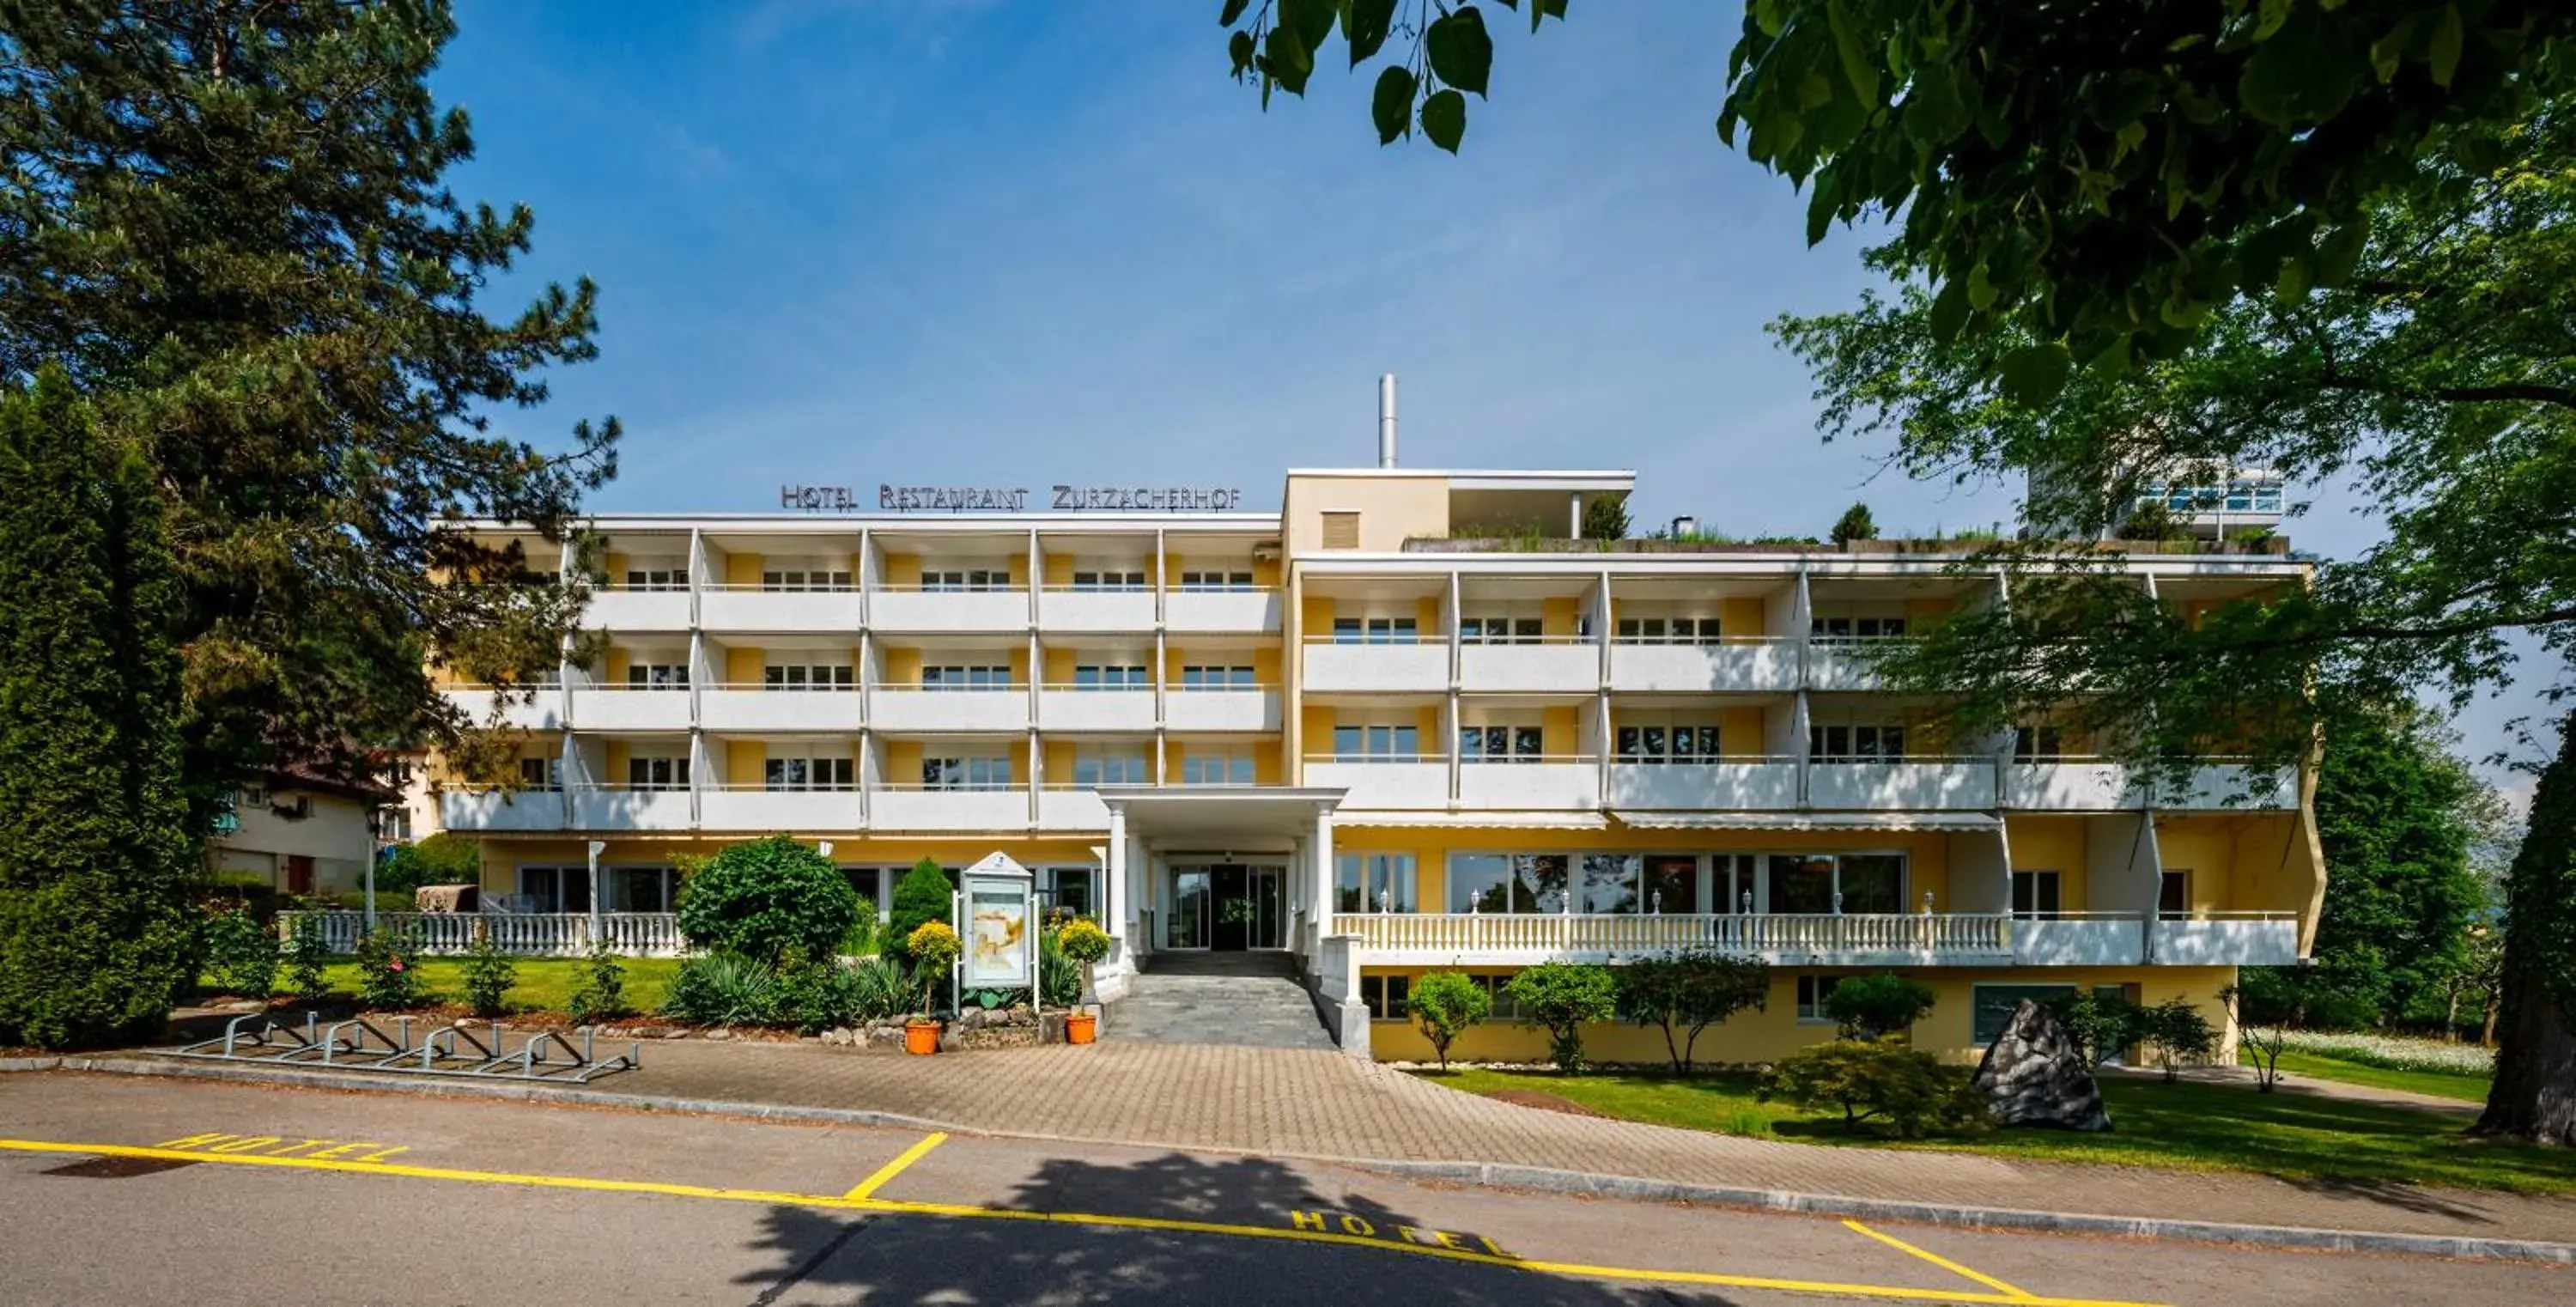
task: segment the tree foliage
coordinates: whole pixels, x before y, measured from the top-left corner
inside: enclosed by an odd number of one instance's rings
[[[1983,1094],[1975,1089],[1968,1068],[1942,1064],[1934,1055],[1892,1042],[1837,1039],[1807,1047],[1779,1060],[1761,1079],[1756,1093],[1764,1101],[1780,1098],[1807,1109],[1839,1109],[1847,1134],[1873,1121],[1900,1138],[1919,1138],[1932,1133],[1968,1133],[1991,1122]]]
[[[474,149],[465,114],[436,105],[426,80],[455,27],[445,0],[253,5],[220,0],[10,0],[0,15],[0,379],[20,383],[51,362],[96,400],[104,428],[141,450],[168,505],[182,583],[178,628],[184,660],[188,786],[201,815],[238,780],[281,758],[357,776],[388,746],[435,743],[476,758],[468,721],[435,691],[426,668],[445,665],[464,680],[519,686],[554,669],[583,594],[557,581],[557,550],[481,543],[451,528],[460,515],[528,522],[550,539],[566,538],[582,494],[612,472],[616,423],[575,425],[567,450],[553,454],[495,430],[495,416],[545,401],[547,369],[593,357],[594,287],[549,285],[517,313],[488,314],[483,292],[531,250],[532,214],[459,201],[445,176]]]
[[[1841,978],[1825,1000],[1825,1013],[1837,1022],[1844,1039],[1875,1040],[1907,1030],[1934,1006],[1935,996],[1930,986],[1915,978],[1886,973]]]
[[[1384,53],[1388,56],[1373,85],[1371,114],[1382,146],[1411,135],[1416,125],[1437,147],[1457,153],[1465,130],[1468,92],[1483,98],[1488,89],[1494,47],[1481,10],[1475,4],[1450,5],[1429,0],[1263,0],[1256,9],[1248,0],[1222,0],[1220,24],[1228,29],[1228,50],[1235,79],[1257,83],[1265,108],[1275,88],[1301,97],[1338,25],[1354,71]],[[1497,0],[1506,9],[1525,8],[1534,33],[1546,17],[1564,18],[1567,0]]]
[[[375,877],[378,892],[409,893],[427,885],[479,884],[480,877],[480,850],[477,841],[448,832],[440,832],[419,840],[394,846],[384,857]]]
[[[1616,1014],[1616,983],[1610,969],[1599,965],[1549,962],[1520,970],[1505,987],[1524,1017],[1550,1031],[1550,1057],[1562,1074],[1578,1074],[1586,1068],[1581,1029],[1584,1024],[1611,1020]]]
[[[1829,537],[1833,545],[1840,546],[1855,540],[1866,540],[1878,538],[1878,528],[1866,503],[1856,502],[1835,522]]]
[[[2142,1039],[2157,1050],[2165,1082],[2175,1082],[2180,1064],[2185,1060],[2204,1061],[2215,1053],[2219,1045],[2219,1034],[2194,1004],[2186,998],[2176,997],[2140,1010],[2138,1021]]]
[[[190,897],[201,868],[185,829],[178,726],[179,669],[169,636],[178,601],[159,497],[141,460],[101,440],[92,413],[60,370],[50,368],[30,387],[0,386],[0,608],[0,1042],[69,1047],[158,1033],[176,993],[195,978],[198,957]]]
[[[830,959],[838,943],[856,921],[859,909],[855,892],[837,867],[814,848],[782,834],[725,848],[684,882],[675,913],[675,926],[697,948],[732,953],[774,966],[791,952],[804,959]]]
[[[1691,950],[1669,955],[1650,955],[1630,961],[1616,970],[1619,1014],[1637,1025],[1660,1028],[1674,1070],[1682,1075],[1692,1072],[1696,1041],[1706,1029],[1744,1010],[1760,1010],[1766,1005],[1770,986],[1769,966],[1757,958],[1729,956],[1706,950]]]
[[[932,922],[950,922],[954,914],[955,882],[934,859],[923,857],[897,883],[891,899],[885,949],[898,957],[908,958],[911,937],[922,925]]]
[[[1485,1020],[1492,1010],[1492,996],[1485,986],[1464,972],[1438,971],[1423,975],[1409,988],[1408,1007],[1417,1028],[1432,1045],[1442,1071],[1447,1070],[1449,1048],[1463,1031]]]

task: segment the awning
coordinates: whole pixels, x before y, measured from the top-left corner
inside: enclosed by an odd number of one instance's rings
[[[1806,813],[1638,812],[1619,811],[1613,814],[1622,825],[1635,829],[1670,830],[1814,831],[2001,831],[2003,820],[1995,815],[1975,812],[1943,813]]]
[[[1129,833],[1150,838],[1238,838],[1252,836],[1295,837],[1314,833],[1317,814],[1331,811],[1346,791],[1330,787],[1232,786],[1102,786],[1096,791],[1108,807],[1125,813]]]
[[[1540,813],[1486,812],[1366,811],[1345,810],[1335,813],[1334,824],[1337,828],[1361,827],[1382,828],[1600,830],[1608,830],[1609,820],[1598,812]]]

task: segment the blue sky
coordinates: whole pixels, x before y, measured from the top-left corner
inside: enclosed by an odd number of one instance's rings
[[[1718,143],[1712,127],[1738,7],[1699,0],[1591,4],[1537,36],[1497,9],[1494,100],[1474,104],[1461,158],[1416,142],[1381,151],[1367,120],[1367,81],[1327,64],[1305,97],[1271,107],[1229,80],[1214,0],[770,0],[742,4],[459,1],[461,32],[432,84],[473,116],[479,155],[453,177],[463,199],[529,203],[539,218],[526,281],[592,276],[601,285],[601,360],[557,375],[553,405],[500,422],[539,444],[558,441],[577,416],[616,413],[627,425],[620,478],[595,501],[607,511],[766,511],[781,484],[1187,482],[1241,485],[1249,506],[1274,507],[1285,466],[1363,465],[1374,457],[1375,377],[1400,375],[1403,461],[1416,467],[1633,467],[1641,525],[1684,513],[1732,534],[1820,533],[1857,497],[1893,532],[1996,524],[2013,516],[2010,487],[1965,490],[1876,475],[1883,449],[1820,442],[1806,371],[1762,332],[1773,316],[1843,308],[1866,282],[1854,234],[1805,246],[1802,196]],[[2302,548],[2349,553],[2374,534],[2331,487],[2291,533]],[[2463,718],[2472,750],[2500,748],[2517,696]]]

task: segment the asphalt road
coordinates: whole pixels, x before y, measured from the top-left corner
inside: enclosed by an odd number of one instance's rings
[[[2528,1303],[2576,1301],[2576,1272],[2481,1263],[2256,1251],[2209,1245],[1967,1232],[1416,1184],[1307,1161],[995,1138],[56,1073],[0,1075],[0,1297],[25,1304],[580,1303],[880,1304],[909,1303],[1759,1304],[1844,1301],[2055,1303]]]

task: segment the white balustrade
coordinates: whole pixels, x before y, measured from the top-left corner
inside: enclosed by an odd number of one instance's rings
[[[479,938],[487,938],[501,951],[522,956],[580,956],[590,950],[592,917],[586,913],[379,913],[378,930],[410,937],[421,955],[450,956],[468,952]],[[686,951],[672,913],[608,912],[599,916],[600,935],[612,953],[628,956],[674,957]],[[281,938],[291,938],[298,922],[308,917],[319,923],[324,946],[333,953],[353,953],[365,930],[365,913],[351,910],[279,913],[277,927]]]
[[[1895,965],[1911,962],[2007,961],[2015,923],[2002,914],[1393,914],[1337,914],[1333,931],[1357,937],[1373,965],[1483,960],[1518,961],[1563,958],[1609,959],[1697,948],[1791,962],[1851,965]]]

